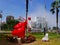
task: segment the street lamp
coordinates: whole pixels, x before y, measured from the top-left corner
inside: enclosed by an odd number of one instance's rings
[[[46,11],[45,11],[44,20],[44,35],[45,35],[47,30],[46,29]],[[46,10],[46,0],[44,0],[44,2],[45,10]]]
[[[29,21],[27,20],[28,16],[28,4],[29,0],[26,0],[26,20]],[[26,25],[26,30],[28,27],[27,26],[29,25]]]

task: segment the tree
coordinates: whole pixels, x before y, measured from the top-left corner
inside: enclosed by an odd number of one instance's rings
[[[0,29],[1,31],[1,27],[2,19],[2,14],[0,12],[0,19],[1,17],[0,25]]]
[[[59,6],[60,2],[56,1],[54,1],[55,2],[52,2],[51,6],[53,8],[49,11],[53,12],[51,13],[54,14],[56,9],[56,25],[57,29],[56,30],[58,35],[58,16],[59,10],[60,4]]]
[[[50,30],[51,30],[51,27],[47,28]]]
[[[8,30],[12,30],[14,26],[15,25],[20,22],[17,20],[10,20],[6,22],[8,27]]]
[[[58,27],[53,26],[52,29],[54,30],[58,29],[56,28]],[[59,26],[58,28],[59,29]]]
[[[7,24],[3,24],[2,26],[2,30],[7,30],[8,26]]]

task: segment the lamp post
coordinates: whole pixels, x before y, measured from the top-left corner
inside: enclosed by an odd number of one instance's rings
[[[28,16],[28,2],[30,1],[26,0],[26,20],[29,21],[27,20]],[[26,29],[29,30],[27,29],[28,27],[27,26],[29,25],[26,25]]]
[[[45,11],[44,19],[44,35],[45,35],[47,30],[46,29],[46,13]],[[44,0],[44,3],[45,9],[46,11],[46,0]]]

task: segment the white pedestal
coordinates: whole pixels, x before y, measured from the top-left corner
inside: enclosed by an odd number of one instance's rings
[[[43,36],[42,41],[46,41],[45,42],[49,41],[48,34],[47,32],[44,37]]]

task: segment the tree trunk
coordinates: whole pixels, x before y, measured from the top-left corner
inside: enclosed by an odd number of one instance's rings
[[[2,19],[1,17],[0,24],[0,32],[1,30],[2,23]]]
[[[58,7],[56,7],[56,24],[57,30],[56,28],[57,34],[58,36]]]

